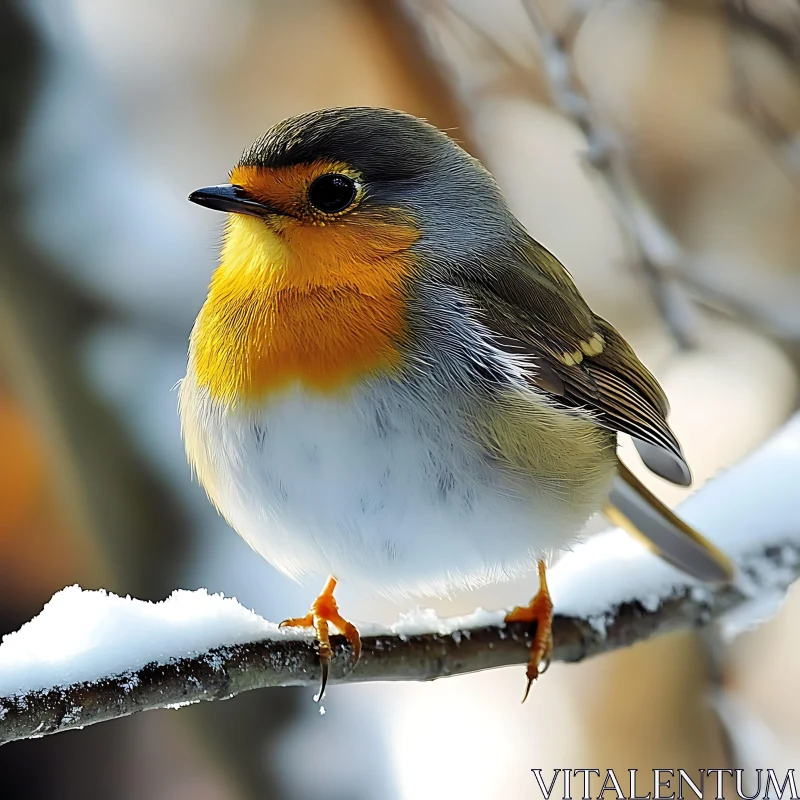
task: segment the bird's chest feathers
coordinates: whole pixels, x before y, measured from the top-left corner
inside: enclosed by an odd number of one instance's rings
[[[193,359],[198,385],[207,389],[212,399],[229,404],[257,400],[294,382],[317,393],[335,392],[368,375],[392,371],[400,365],[398,345],[404,334],[405,306],[405,283],[410,271],[409,234],[379,226],[374,231],[339,229],[324,226],[274,233],[262,221],[234,217],[230,222],[221,261],[192,335]]]

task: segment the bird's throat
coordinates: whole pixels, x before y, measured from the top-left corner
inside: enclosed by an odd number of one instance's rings
[[[193,330],[190,362],[194,368],[199,386],[205,388],[213,399],[227,405],[250,403],[295,383],[319,393],[338,392],[368,376],[397,369],[402,359],[398,348],[405,331],[405,288],[412,266],[408,248],[416,238],[414,231],[384,224],[371,231],[333,226],[303,229],[291,226],[276,232],[259,219],[231,217],[220,262],[212,280],[209,293]]]

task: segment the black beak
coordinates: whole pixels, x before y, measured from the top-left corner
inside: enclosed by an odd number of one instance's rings
[[[204,207],[221,211],[262,217],[281,213],[279,210],[266,203],[257,200],[250,196],[242,187],[230,184],[202,188],[190,193],[188,200]]]

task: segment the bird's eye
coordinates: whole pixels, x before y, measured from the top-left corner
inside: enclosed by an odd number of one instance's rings
[[[351,205],[357,195],[357,187],[355,181],[345,175],[337,174],[327,174],[321,176],[313,181],[308,190],[308,199],[313,206],[320,211],[331,214],[343,211]]]

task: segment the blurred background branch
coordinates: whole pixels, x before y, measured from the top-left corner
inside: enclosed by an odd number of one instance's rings
[[[548,77],[552,98],[562,113],[572,120],[585,136],[587,144],[587,161],[604,180],[614,203],[616,214],[627,235],[634,254],[633,261],[638,264],[646,277],[656,305],[676,344],[686,350],[697,343],[695,312],[684,290],[676,280],[685,256],[678,242],[646,201],[637,185],[625,153],[624,145],[616,133],[601,124],[588,98],[578,85],[572,61],[567,48],[578,34],[591,4],[579,4],[587,10],[580,11],[577,4],[572,4],[564,33],[551,30],[540,10],[538,0],[524,0],[523,4],[537,37],[544,71]]]
[[[764,2],[764,0],[723,0],[724,11],[735,28],[757,35],[795,66],[800,62],[800,9],[794,2]]]

